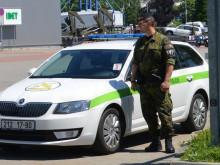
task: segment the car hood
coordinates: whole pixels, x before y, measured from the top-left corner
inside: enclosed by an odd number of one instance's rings
[[[22,99],[26,101],[21,104],[24,104],[30,102],[49,102],[54,103],[67,102],[81,100],[89,100],[93,98],[104,94],[108,92],[115,91],[116,81],[112,80],[107,80],[75,79],[33,79],[27,78],[11,86],[2,92],[0,96],[0,101],[5,101],[7,102],[12,101],[17,103]]]

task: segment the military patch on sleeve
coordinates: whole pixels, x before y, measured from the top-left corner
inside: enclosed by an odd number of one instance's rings
[[[173,48],[168,50],[167,50],[169,54],[170,57],[175,57],[176,55],[175,49]]]
[[[176,53],[174,49],[169,49],[168,51],[171,56],[177,55],[176,54]]]

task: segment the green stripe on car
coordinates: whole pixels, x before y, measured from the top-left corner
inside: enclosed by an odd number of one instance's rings
[[[132,88],[125,88],[120,90],[119,90],[108,93],[97,97],[91,100],[90,107],[90,109],[95,107],[105,102],[116,99],[121,98],[135,94],[139,93],[138,91],[134,92],[130,89]],[[193,76],[193,77],[192,81],[202,79],[209,78],[209,72],[207,71],[203,72],[202,72],[190,74],[176,77],[171,78],[170,85],[175,85],[183,83],[188,82],[187,78],[185,78],[189,76]]]
[[[193,81],[196,80],[202,79],[209,78],[209,72],[207,71],[203,72],[202,72],[190,74],[176,77],[171,78],[170,83],[170,85],[175,85],[183,83],[188,82],[187,78],[185,77],[192,76],[193,76],[193,80],[192,78]]]
[[[125,88],[120,90],[119,90],[108,93],[95,98],[91,100],[90,107],[90,109],[95,107],[105,102],[119,98],[120,98],[128,96],[135,94],[139,93],[137,92],[139,91],[134,92],[130,89],[132,88]]]

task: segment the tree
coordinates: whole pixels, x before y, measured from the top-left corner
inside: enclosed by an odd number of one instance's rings
[[[207,22],[207,0],[196,0],[195,3],[195,20],[203,22]]]
[[[176,15],[177,17],[178,11],[174,10],[173,5],[174,5],[174,1],[172,0],[165,0],[167,1],[161,0],[156,0],[150,4],[150,11],[154,10],[155,11],[154,14],[155,19],[157,23],[157,26],[166,26],[168,22],[169,23]]]
[[[137,24],[137,20],[139,13],[140,8],[141,8],[140,4],[140,0],[115,0],[116,3],[124,10],[125,16],[125,24],[127,25],[131,24],[135,25]],[[117,8],[118,7],[114,8],[117,9]]]
[[[186,20],[188,21],[186,22],[191,22],[195,21],[195,0],[180,0],[181,3],[179,7],[178,8],[179,12],[183,14],[179,15],[181,16],[183,22],[184,22],[185,24]],[[186,18],[186,10],[187,12],[187,19]]]
[[[74,11],[78,11],[79,9],[79,0],[77,0],[73,1],[73,0],[67,5],[66,6],[67,0],[64,4],[63,2],[62,4],[63,0],[60,0],[60,3],[62,3],[61,8],[62,9],[65,5],[65,7],[62,12]]]
[[[196,21],[207,22],[207,0],[180,0],[181,3],[178,9],[180,11],[183,22],[186,22],[186,21],[187,20],[187,22],[193,22]],[[186,1],[187,11],[187,19],[186,19],[185,14],[186,9],[185,7],[185,3]]]

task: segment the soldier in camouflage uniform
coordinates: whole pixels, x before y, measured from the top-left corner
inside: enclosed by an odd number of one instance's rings
[[[131,80],[132,85],[131,87],[133,91],[137,90],[136,80],[135,82],[137,68],[139,69],[141,74],[144,79],[144,83],[140,85],[140,95],[142,111],[144,117],[149,127],[149,132],[152,139],[152,143],[144,150],[147,152],[152,152],[162,150],[162,146],[160,140],[160,136],[165,138],[165,147],[167,153],[174,153],[175,150],[172,144],[172,137],[174,134],[172,119],[172,112],[173,107],[169,92],[170,80],[175,63],[175,59],[176,53],[174,48],[169,39],[163,35],[157,32],[153,26],[154,18],[149,14],[143,13],[138,19],[139,26],[142,32],[147,35],[138,40],[134,51],[134,55],[132,69],[132,76]],[[161,122],[161,129],[158,123],[158,115]]]

